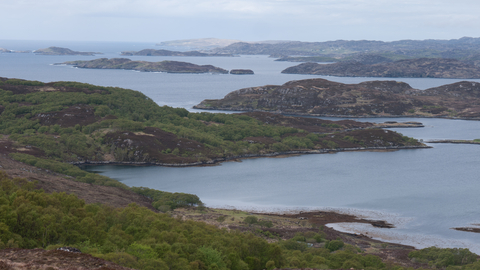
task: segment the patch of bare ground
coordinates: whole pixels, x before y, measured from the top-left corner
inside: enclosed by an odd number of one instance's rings
[[[365,128],[372,127],[374,124],[367,122],[359,122],[351,120],[347,120],[333,121],[320,119],[316,118],[300,117],[286,116],[281,114],[277,114],[266,112],[247,112],[242,114],[254,118],[266,124],[270,124],[283,126],[306,130],[306,131],[310,132],[319,133],[328,133],[348,129]]]
[[[72,177],[55,173],[13,160],[4,154],[0,154],[0,170],[4,170],[10,177],[16,177],[25,178],[31,181],[37,181],[36,187],[43,190],[48,193],[57,192],[64,192],[68,194],[73,194],[87,203],[99,203],[109,205],[115,207],[124,207],[131,203],[135,203],[141,206],[147,207],[152,210],[156,210],[151,205],[151,200],[134,192],[120,188],[114,187],[100,186],[74,181]]]
[[[386,264],[393,264],[416,268],[428,268],[428,265],[412,262],[408,257],[408,253],[416,249],[414,247],[398,244],[384,242],[370,238],[369,235],[345,233],[337,231],[323,225],[331,223],[356,222],[367,223],[387,230],[393,227],[393,225],[380,220],[370,220],[361,218],[351,215],[334,212],[323,211],[319,211],[292,213],[257,213],[238,210],[222,209],[205,209],[201,211],[193,209],[176,209],[172,215],[183,220],[192,220],[204,222],[218,227],[227,229],[253,233],[258,236],[265,238],[269,242],[275,242],[281,239],[285,240],[293,238],[297,233],[319,233],[323,234],[326,240],[334,240],[339,239],[348,244],[353,245],[361,249],[364,254],[371,254],[379,256]],[[257,225],[248,224],[244,221],[248,216],[253,216],[257,217],[259,222]],[[323,247],[325,243],[311,243],[313,247]],[[260,225],[263,222],[271,222],[271,227]]]
[[[58,250],[28,249],[9,248],[7,249],[0,250],[0,270],[25,270],[29,269],[46,270],[87,270],[91,269],[108,270],[125,270],[132,269],[117,265],[117,264],[100,259],[87,254],[64,251]]]

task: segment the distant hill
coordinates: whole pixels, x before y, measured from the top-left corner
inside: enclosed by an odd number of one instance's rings
[[[44,55],[79,55],[92,56],[96,54],[101,54],[103,53],[95,52],[84,52],[74,51],[70,49],[66,48],[56,47],[47,47],[49,48],[39,49],[34,51],[35,54]]]
[[[186,47],[202,49],[211,49],[219,47],[224,47],[237,42],[240,42],[240,40],[225,39],[209,38],[203,38],[199,39],[191,39],[177,40],[161,42],[155,45],[160,46],[169,46],[176,47],[174,46],[182,47]]]
[[[122,55],[131,56],[135,55],[136,56],[195,56],[199,57],[218,56],[233,56],[230,54],[222,54],[204,53],[197,51],[188,51],[184,52],[167,50],[143,49],[145,50],[135,51],[124,51],[120,54]]]

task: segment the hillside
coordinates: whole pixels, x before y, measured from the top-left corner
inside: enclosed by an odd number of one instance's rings
[[[175,61],[148,62],[146,61],[133,61],[127,58],[114,58],[110,59],[104,58],[87,61],[69,61],[62,63],[68,65],[72,65],[79,68],[98,69],[117,69],[134,70],[146,72],[156,72],[179,73],[214,73],[227,74],[229,71],[210,65],[196,65],[191,63]]]
[[[288,82],[283,85],[271,85],[241,89],[230,93],[220,100],[205,100],[194,108],[205,109],[252,111],[269,111],[279,113],[330,116],[358,117],[377,116],[432,117],[445,117],[469,119],[480,119],[480,84],[475,82],[461,82],[428,89],[423,91],[414,89],[405,83],[393,81],[373,81],[356,84],[344,84],[321,79],[308,79]]]
[[[454,78],[469,79],[480,78],[480,67],[468,64],[458,60],[452,59],[425,58],[419,59],[412,59],[389,62],[383,59],[376,63],[374,62],[370,64],[356,61],[351,61],[328,64],[305,63],[285,69],[281,73],[292,74],[304,74],[321,75],[345,77],[379,77],[402,78]]]

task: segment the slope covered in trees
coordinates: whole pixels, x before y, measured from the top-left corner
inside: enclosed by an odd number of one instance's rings
[[[47,194],[40,190],[34,189],[35,183],[19,178],[10,178],[0,170],[0,254],[10,254],[0,258],[0,266],[10,270],[12,254],[21,250],[1,250],[5,248],[45,248],[49,250],[65,246],[71,246],[77,248],[82,252],[128,267],[138,269],[191,269],[249,269],[253,270],[283,268],[351,269],[408,269],[396,264],[385,264],[380,257],[367,253],[358,247],[346,245],[341,241],[333,239],[327,240],[320,229],[317,233],[300,233],[287,240],[276,239],[273,244],[251,233],[245,233],[220,229],[202,222],[176,219],[166,214],[160,214],[134,204],[124,208],[117,208],[96,204],[86,204],[75,196],[62,193]],[[477,256],[466,249],[443,249],[431,248],[410,253],[409,257],[413,260],[425,262],[416,266],[434,267],[463,270],[478,269]],[[46,253],[29,265],[48,262],[50,258],[63,254],[52,252]],[[250,224],[257,223],[255,217],[251,216],[244,222]],[[321,243],[315,247],[309,247],[308,243]],[[67,261],[79,256],[64,256]]]

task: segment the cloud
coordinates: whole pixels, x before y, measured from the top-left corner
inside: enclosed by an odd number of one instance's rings
[[[310,40],[315,37],[324,39],[357,37],[362,36],[366,38],[389,39],[397,33],[400,38],[423,36],[433,38],[439,34],[457,39],[459,35],[478,35],[476,31],[480,25],[480,0],[437,0],[434,4],[429,0],[229,0],[62,0],[18,0],[0,2],[0,29],[4,38],[35,37],[43,35],[52,38],[57,33],[58,38],[83,38],[82,33],[93,33],[100,29],[107,34],[97,35],[108,39],[123,33],[122,38],[127,38],[126,31],[142,28],[135,33],[127,33],[138,38],[141,32],[146,34],[151,33],[168,39],[167,35],[177,38],[183,38],[227,35],[231,38],[253,40],[265,37],[276,39],[293,39]],[[329,34],[321,36],[320,32]]]

